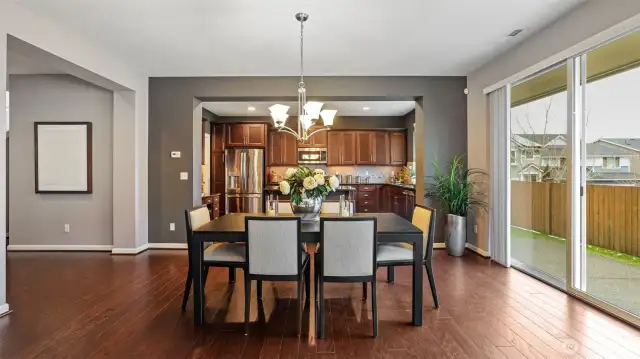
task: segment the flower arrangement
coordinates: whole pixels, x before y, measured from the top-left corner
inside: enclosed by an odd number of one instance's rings
[[[335,176],[326,176],[323,170],[319,169],[312,170],[307,167],[288,168],[285,173],[284,180],[279,183],[281,193],[285,195],[291,194],[291,200],[294,204],[299,205],[303,199],[321,197],[325,197],[328,192],[335,191],[340,185],[338,178]]]

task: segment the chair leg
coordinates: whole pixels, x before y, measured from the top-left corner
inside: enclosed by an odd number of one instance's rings
[[[321,276],[319,276],[318,289],[318,298],[319,306],[318,304],[319,309],[317,315],[318,331],[317,338],[324,339],[324,301],[324,284]]]
[[[262,293],[262,280],[257,280],[257,297],[260,301],[261,300],[263,296]]]
[[[372,308],[373,324],[373,337],[377,339],[378,333],[378,318],[377,301],[377,297],[376,282],[374,278],[371,287]]]
[[[244,332],[245,336],[248,335],[249,329],[250,310],[251,300],[251,282],[249,274],[248,269],[244,269],[244,276],[245,298],[245,313]]]
[[[188,299],[188,298],[190,294],[190,290],[192,285],[193,277],[191,270],[189,270],[187,276],[184,292],[182,304],[181,308],[183,312],[184,310],[185,312]]]
[[[387,267],[387,282],[389,283],[393,283],[394,281],[394,269],[396,269],[392,266],[388,266],[390,267]]]
[[[367,282],[363,282],[362,285],[362,299],[363,301],[367,301]]]
[[[311,291],[310,284],[310,264],[309,264],[304,272],[304,278],[305,294],[306,298],[305,299],[305,303],[310,301],[310,289]]]
[[[203,283],[206,287],[206,282],[208,277],[209,269],[210,268],[205,266],[203,269]]]
[[[235,283],[236,279],[236,268],[234,268],[230,267],[228,270],[228,282],[231,283]]]
[[[298,279],[297,287],[298,293],[297,291],[298,297],[298,312],[297,317],[298,321],[297,326],[297,334],[299,338],[301,336],[302,326],[302,319],[304,308],[304,303],[302,299],[303,293],[302,289],[304,278],[303,280],[303,275],[300,275]]]
[[[426,263],[425,266],[433,298],[435,308],[439,308],[439,304],[437,294],[435,282],[433,275],[433,271],[430,263]]]

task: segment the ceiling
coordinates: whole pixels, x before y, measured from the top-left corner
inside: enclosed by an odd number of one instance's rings
[[[403,116],[415,108],[415,101],[333,101],[324,103],[323,109],[331,109],[338,110],[337,116]],[[215,114],[219,116],[269,116],[270,112],[268,108],[276,103],[276,102],[203,102],[203,107]],[[289,114],[293,116],[297,108],[297,102],[277,102],[284,105],[290,106]],[[254,108],[253,112],[249,110],[250,106]],[[368,107],[368,110],[363,109]]]
[[[330,76],[359,75],[466,75],[489,60],[555,20],[585,0],[410,0],[394,1],[372,0],[281,0],[275,1],[253,0],[121,0],[99,1],[64,0],[12,0],[17,3],[67,26],[143,68],[151,76],[272,76],[295,75],[299,74],[299,24],[294,18],[295,13],[303,10],[311,16],[305,27],[305,74]],[[515,29],[525,29],[517,38],[506,36]]]

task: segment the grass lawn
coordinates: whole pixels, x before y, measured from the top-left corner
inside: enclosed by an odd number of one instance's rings
[[[621,263],[628,264],[638,267],[640,267],[640,257],[638,257],[595,246],[591,245],[587,245],[587,251],[601,256],[609,258]],[[545,240],[565,243],[565,239],[549,235],[512,226],[511,231],[512,237],[518,237]]]

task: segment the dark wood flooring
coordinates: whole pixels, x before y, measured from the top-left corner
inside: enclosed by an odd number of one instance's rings
[[[470,253],[460,259],[449,257],[442,251],[435,251],[434,267],[441,305],[439,310],[433,309],[428,284],[425,280],[424,327],[410,326],[411,284],[410,268],[396,268],[396,284],[386,284],[386,270],[378,271],[379,319],[379,338],[371,339],[371,313],[367,303],[361,302],[361,286],[353,284],[326,284],[326,339],[317,341],[307,328],[313,325],[313,315],[305,315],[305,329],[302,338],[296,337],[295,284],[265,284],[263,305],[259,307],[255,296],[252,305],[252,323],[250,336],[242,335],[243,307],[242,274],[234,286],[228,285],[226,269],[211,269],[206,289],[208,325],[194,328],[191,310],[182,314],[180,305],[186,272],[186,251],[148,251],[138,256],[113,256],[101,253],[8,253],[8,301],[14,312],[0,320],[0,358],[344,358],[532,358],[640,358],[640,332],[548,286],[514,270],[506,269]]]

